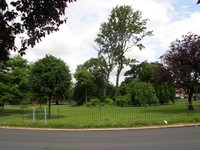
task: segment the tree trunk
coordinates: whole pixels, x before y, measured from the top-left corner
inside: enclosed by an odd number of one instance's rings
[[[116,79],[116,81],[115,92],[114,98],[115,100],[118,95],[118,93],[119,81],[119,77],[122,69],[119,69],[117,72]]]
[[[103,90],[103,94],[102,98],[104,99],[106,97],[107,89],[108,82],[106,82]]]
[[[110,73],[108,73],[106,78],[106,82],[103,90],[103,99],[106,97],[108,84],[109,80]]]
[[[59,105],[59,101],[60,100],[56,99],[56,105]]]
[[[189,90],[188,103],[188,110],[194,110],[192,103],[192,98],[194,91],[194,87],[193,87],[190,89]]]

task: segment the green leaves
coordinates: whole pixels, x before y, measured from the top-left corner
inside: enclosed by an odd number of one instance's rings
[[[156,95],[155,89],[154,88],[152,84],[150,83],[143,82],[139,82],[135,84],[133,90],[132,88],[131,94],[132,104],[135,106],[140,106],[148,104],[149,105],[153,105],[158,104],[159,101]]]
[[[56,58],[56,57],[49,55],[48,55],[44,58],[39,60],[33,65],[31,73],[31,85],[34,92],[35,93],[40,97],[42,97],[46,96],[50,98],[58,99],[62,100],[65,99],[66,94],[67,90],[71,84],[71,75],[69,69],[69,67],[65,65],[65,63],[61,60]]]
[[[131,48],[135,46],[139,48],[139,49],[143,49],[144,47],[142,43],[139,43],[143,38],[152,34],[152,31],[146,31],[146,24],[148,20],[149,19],[146,19],[142,20],[141,12],[139,11],[135,11],[130,7],[132,6],[125,5],[121,6],[117,6],[112,10],[110,16],[109,14],[108,22],[105,22],[101,24],[100,30],[95,41],[98,44],[99,48],[99,55],[104,57],[107,63],[110,67],[110,72],[115,67],[117,67],[116,90],[116,94],[115,98],[117,95],[117,91],[119,79],[120,74],[125,65],[129,64],[130,60],[131,59],[127,59],[125,55]]]
[[[66,8],[67,8],[67,4],[77,0],[27,0],[21,0],[11,1],[9,6],[6,0],[1,0],[0,9],[2,9],[2,13],[0,16],[0,29],[1,33],[0,34],[1,40],[0,45],[1,53],[0,57],[0,61],[5,61],[9,59],[9,54],[11,50],[18,51],[21,55],[25,54],[25,50],[30,46],[33,47],[36,43],[40,42],[42,38],[49,34],[53,32],[58,31],[60,25],[66,22],[67,18],[64,17]],[[15,45],[15,37],[22,33],[26,33],[24,34],[28,35],[21,38],[21,47],[17,48]]]
[[[12,58],[7,62],[3,64],[2,62],[1,66],[2,70],[0,72],[0,98],[2,103],[11,102],[11,103],[16,100],[19,100],[19,102],[24,101],[30,101],[31,96],[30,92],[29,77],[29,65],[27,64],[27,60],[24,59],[19,56],[16,56]]]

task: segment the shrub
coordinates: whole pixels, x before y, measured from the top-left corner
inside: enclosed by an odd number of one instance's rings
[[[110,98],[105,98],[104,100],[104,104],[111,105],[114,103],[112,99]]]
[[[116,105],[120,107],[126,107],[131,106],[131,99],[129,95],[124,95],[126,96],[118,96],[115,101]]]
[[[90,107],[91,106],[96,106],[94,107],[99,106],[103,105],[102,104],[101,101],[97,98],[93,98],[95,99],[91,99],[88,103],[87,101],[86,106]]]
[[[132,89],[131,93],[131,97],[132,103],[134,106],[142,106],[147,104],[150,105],[154,105],[158,103],[159,101],[156,95],[155,89],[154,88],[152,84],[151,83],[143,82],[139,82],[137,83],[136,83]]]
[[[165,83],[163,84],[162,84],[158,86],[156,86],[156,94],[159,99],[159,103],[162,104],[166,104],[170,102],[171,100],[173,104],[174,103],[174,99],[175,91],[174,93],[175,89],[173,87]]]

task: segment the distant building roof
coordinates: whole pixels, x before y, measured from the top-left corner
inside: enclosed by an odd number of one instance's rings
[[[176,94],[187,94],[185,92],[182,88],[177,90],[176,89]]]

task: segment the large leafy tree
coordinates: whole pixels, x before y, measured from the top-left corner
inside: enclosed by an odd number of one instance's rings
[[[7,102],[13,98],[14,96],[12,92],[11,91],[11,87],[13,87],[9,84],[8,84],[10,80],[10,75],[8,75],[2,72],[0,72],[0,107],[3,108],[6,102]]]
[[[30,64],[28,64],[28,61],[19,56],[15,56],[5,63],[2,62],[1,64],[0,77],[0,85],[1,83],[0,90],[0,100],[2,104],[3,104],[8,101],[12,103],[16,100],[17,100],[21,103],[26,103],[30,101],[31,97],[31,93],[29,83],[29,76]]]
[[[18,0],[12,1],[8,4],[8,0],[1,0],[0,5],[0,57],[0,61],[5,61],[9,59],[9,54],[11,50],[18,51],[21,55],[25,54],[25,51],[29,45],[30,46],[33,47],[36,43],[41,41],[42,37],[45,37],[46,35],[58,30],[60,25],[66,22],[67,17],[64,17],[66,10],[67,4],[77,0]],[[15,42],[15,37],[20,34],[21,40],[21,47],[17,49]]]
[[[107,89],[109,85],[107,82],[107,76],[106,63],[103,57],[100,57],[96,58],[92,58],[88,60],[83,64],[78,66],[74,76],[75,76],[77,82],[76,84],[74,96],[75,96],[75,99],[78,99],[81,103],[87,101],[88,99],[85,95],[87,95],[87,97],[97,97],[101,100],[103,101],[104,98],[107,93]],[[86,91],[84,92],[79,92],[81,91]],[[82,97],[81,99],[81,95],[84,95]],[[82,99],[84,96],[84,100]]]
[[[113,40],[109,40],[105,38],[108,37],[108,39],[111,32],[111,28],[110,30],[108,24],[104,23],[101,25],[100,32],[102,33],[97,34],[97,38],[95,40],[98,46],[97,51],[98,49],[98,56],[99,58],[102,62],[102,67],[104,68],[105,74],[105,84],[103,92],[103,98],[105,98],[107,93],[108,84],[109,84],[110,75],[114,68],[115,67],[114,54],[112,51],[113,48],[114,50],[114,45]]]
[[[83,68],[84,67],[93,75],[92,79],[96,87],[96,95],[102,100],[104,98],[105,98],[107,90],[108,83],[107,82],[107,71],[105,67],[106,67],[105,61],[104,58],[100,57],[96,58],[92,58],[87,61],[83,64]]]
[[[11,70],[10,69],[10,73],[12,76],[13,80],[12,84],[16,86],[16,87],[20,93],[19,93],[21,96],[21,102],[29,102],[31,98],[31,94],[29,80],[30,70],[30,66],[31,66],[25,58],[24,60],[21,56],[17,56],[12,58],[8,61],[8,66]]]
[[[94,89],[94,85],[95,85],[93,81],[93,74],[86,69],[83,65],[79,65],[77,68],[75,73],[74,76],[76,80],[75,90],[74,97],[76,101],[78,101],[79,104],[81,104],[85,102],[85,104],[88,100],[88,97],[92,92]]]
[[[161,59],[164,65],[170,72],[172,76],[175,80],[175,82],[178,87],[184,88],[187,92],[189,96],[188,97],[188,107],[189,109],[193,109],[192,104],[192,97],[194,93],[194,87],[199,84],[200,74],[200,36],[195,34],[189,33],[188,34],[183,36],[182,39],[178,39],[171,43],[170,48],[162,57],[161,55]]]
[[[105,80],[104,81],[103,86],[104,84],[103,89],[103,93],[102,97],[103,99],[109,95],[107,95],[108,93],[108,87],[110,82],[109,81],[111,72],[112,72],[114,66],[114,62],[111,56],[108,56],[111,54],[107,53],[108,54],[104,53],[104,54],[100,52],[99,51],[98,58],[101,68],[101,79]]]
[[[32,67],[31,72],[31,77],[30,77],[32,89],[36,96],[42,99],[45,98],[49,99],[48,100],[49,110],[49,117],[51,117],[51,101],[54,100],[65,100],[67,91],[70,87],[71,83],[71,76],[69,68],[62,60],[55,57],[51,55],[46,55],[46,57],[37,61]]]
[[[175,92],[173,81],[169,72],[164,68],[162,64],[158,63],[149,63],[146,61],[144,61],[139,64],[135,64],[131,66],[130,65],[131,69],[125,72],[125,76],[126,76],[125,80],[120,88],[120,92],[123,94],[127,94],[130,90],[130,89],[134,87],[133,84],[134,82],[132,81],[136,80],[140,82],[146,82],[151,83],[154,87],[156,91],[156,95],[159,99],[159,103],[164,104],[166,104],[170,102],[170,101],[174,102],[174,98]]]
[[[115,97],[116,97],[118,93],[119,79],[121,72],[125,65],[129,64],[129,63],[134,61],[134,60],[126,58],[125,54],[134,46],[136,46],[140,48],[141,49],[145,47],[139,42],[145,37],[149,35],[151,35],[152,31],[146,31],[146,24],[148,20],[149,19],[144,19],[142,20],[141,12],[139,11],[135,11],[130,7],[132,6],[123,5],[125,6],[117,6],[112,10],[107,22],[105,22],[101,24],[100,31],[97,35],[96,41],[100,48],[99,50],[99,54],[106,55],[106,60],[112,62],[106,64],[110,65],[110,69],[113,69],[113,65],[117,66],[116,83]]]

